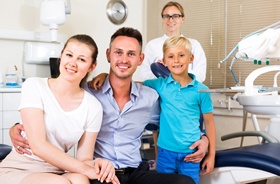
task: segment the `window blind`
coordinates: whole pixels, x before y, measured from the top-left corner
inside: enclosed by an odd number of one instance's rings
[[[182,27],[182,34],[187,37],[197,39],[201,44],[205,52],[207,59],[207,71],[205,83],[210,88],[222,88],[235,86],[236,82],[233,77],[229,69],[230,64],[233,56],[230,57],[225,63],[221,64],[220,63],[242,38],[255,31],[279,21],[280,13],[279,9],[280,5],[280,1],[276,0],[268,0],[266,1],[260,0],[184,0],[177,0],[184,8],[186,19],[184,24]],[[164,30],[162,26],[162,21],[160,16],[162,8],[169,1],[165,0],[149,0],[147,3],[148,16],[147,25],[147,41],[160,36],[164,35]],[[233,71],[240,85],[244,85],[244,82],[247,76],[254,70],[265,65],[264,63],[261,65],[254,65],[253,62],[249,62],[237,60],[233,66]],[[259,76],[255,82],[255,85],[272,86],[275,71]],[[280,62],[276,60],[271,60],[269,64],[280,64]]]

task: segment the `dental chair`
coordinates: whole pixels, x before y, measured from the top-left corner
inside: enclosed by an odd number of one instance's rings
[[[262,137],[263,142],[261,144],[241,147],[234,148],[223,150],[217,150],[215,160],[215,167],[213,172],[207,175],[201,177],[200,184],[241,184],[254,182],[268,179],[273,178],[280,175],[280,144],[278,140],[265,132],[255,131],[243,131],[222,136],[221,140],[225,141],[226,140],[239,137],[252,136]],[[166,67],[159,63],[155,62],[156,63],[151,64],[151,69],[156,77],[165,77],[169,76],[169,71]]]
[[[200,184],[242,184],[249,183],[266,180],[280,175],[280,144],[278,140],[265,132],[257,131],[244,131],[225,135],[221,137],[222,142],[223,141],[234,138],[248,136],[253,136],[262,137],[263,142],[260,144],[248,146],[233,148],[224,150],[220,150],[216,151],[215,163],[215,167],[213,172],[207,175],[201,177]]]
[[[12,148],[11,146],[3,144],[0,144],[0,162],[11,152]]]

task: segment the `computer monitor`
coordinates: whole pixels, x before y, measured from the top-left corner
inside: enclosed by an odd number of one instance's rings
[[[60,58],[51,58],[49,59],[50,69],[51,76],[52,78],[56,78],[58,77],[60,73],[59,68],[60,62]]]

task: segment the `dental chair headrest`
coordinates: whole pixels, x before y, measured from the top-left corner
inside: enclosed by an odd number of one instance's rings
[[[165,78],[168,77],[170,73],[169,69],[162,64],[158,62],[155,62],[150,65],[151,70],[156,77],[159,78],[157,77],[161,77]]]

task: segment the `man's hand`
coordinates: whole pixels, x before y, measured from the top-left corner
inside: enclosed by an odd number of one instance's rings
[[[96,90],[100,89],[105,81],[106,78],[108,74],[106,73],[102,73],[96,76],[96,77],[92,79],[93,80],[88,82],[88,87],[92,88]]]
[[[207,137],[206,136],[202,136],[202,138],[190,146],[190,149],[194,149],[197,148],[198,150],[192,154],[189,155],[185,157],[184,161],[189,162],[195,162],[193,163],[201,162],[201,161],[204,157],[208,149],[209,141]]]
[[[22,137],[21,132],[22,131],[24,130],[23,125],[19,124],[17,124],[15,125],[10,128],[10,133],[9,131],[10,137],[12,142],[14,147],[15,147],[17,152],[21,154],[25,153],[31,155],[31,152],[28,151],[24,148],[26,148],[30,149],[28,141],[24,138]]]
[[[155,62],[162,63],[160,64],[165,65],[165,62],[164,64],[163,59],[159,59]]]

